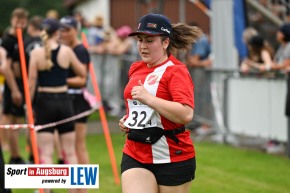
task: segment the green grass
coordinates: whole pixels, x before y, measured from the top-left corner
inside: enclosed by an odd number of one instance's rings
[[[215,193],[219,192],[226,193],[234,192],[235,193],[290,193],[290,160],[284,157],[275,156],[252,150],[239,149],[219,144],[205,143],[196,144],[197,156],[197,166],[196,179],[192,186],[191,192]]]
[[[197,165],[196,178],[193,182],[190,192],[193,193],[290,193],[290,161],[287,157],[269,155],[259,151],[240,149],[224,145],[205,142],[195,144],[197,153]],[[96,134],[87,136],[87,141],[90,155],[91,163],[100,165],[100,188],[97,190],[89,190],[90,193],[96,192],[101,193],[121,193],[121,186],[115,184],[112,172],[111,165],[104,136],[101,134]],[[112,134],[112,140],[117,162],[118,170],[120,170],[119,166],[121,157],[121,153],[124,141],[122,134]],[[15,189],[12,193],[29,193],[34,192],[31,190],[25,190]],[[63,193],[68,191],[60,189],[58,190],[54,190],[54,193]],[[25,146],[25,141],[22,135],[20,139],[22,145]],[[23,156],[27,158],[27,153],[23,150]],[[8,160],[8,154],[5,152],[5,159]]]

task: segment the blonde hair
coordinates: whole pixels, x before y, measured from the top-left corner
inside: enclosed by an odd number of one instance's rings
[[[202,30],[198,27],[194,26],[190,26],[186,24],[182,23],[178,23],[176,24],[172,24],[172,31],[170,35],[170,43],[167,49],[167,53],[170,54],[176,55],[178,51],[186,52],[192,48],[192,44],[196,42],[201,36],[203,34]],[[164,36],[163,39],[165,39],[169,36]]]
[[[53,9],[49,9],[51,10],[48,10],[46,14],[46,18],[57,19],[59,18],[59,14],[57,10]]]
[[[243,41],[247,44],[249,43],[250,39],[254,36],[258,35],[258,34],[257,30],[251,27],[246,28],[243,32]]]
[[[51,60],[51,49],[48,43],[49,36],[46,31],[47,30],[42,30],[41,35],[40,35],[42,40],[45,51],[46,64],[45,69],[46,70],[50,70],[52,68],[53,64],[53,62]]]

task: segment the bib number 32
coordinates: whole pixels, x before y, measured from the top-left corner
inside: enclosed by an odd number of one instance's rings
[[[137,111],[132,111],[132,122],[129,122],[128,125],[130,127],[135,127],[135,126],[144,128],[146,123],[144,120],[146,119],[146,111],[141,111],[139,115]]]
[[[145,128],[146,125],[150,119],[154,111],[154,110],[146,105],[142,104],[136,104],[136,101],[134,101],[134,103],[130,101],[128,101],[129,107],[129,115],[124,124],[126,127],[134,129],[141,129]]]

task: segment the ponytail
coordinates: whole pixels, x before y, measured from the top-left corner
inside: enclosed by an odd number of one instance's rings
[[[46,64],[45,68],[46,70],[50,70],[52,68],[53,64],[53,62],[51,60],[51,49],[48,43],[48,39],[49,37],[46,31],[47,30],[43,30],[41,33],[41,35],[40,35],[43,42],[43,44],[45,51]]]
[[[192,48],[192,44],[196,42],[201,36],[203,32],[202,31],[199,27],[194,26],[190,26],[186,24],[182,23],[178,23],[176,24],[172,24],[172,31],[170,35],[170,43],[167,50],[167,53],[170,54],[176,55],[178,51],[186,52]],[[165,36],[164,39],[167,37],[169,36]]]

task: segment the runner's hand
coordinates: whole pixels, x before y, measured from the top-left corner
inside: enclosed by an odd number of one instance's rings
[[[125,133],[128,133],[129,129],[124,125],[126,115],[122,117],[119,121],[119,126],[121,131]]]
[[[12,99],[12,103],[20,107],[23,101],[23,98],[21,92],[18,90],[14,90],[16,91],[12,91],[11,95]]]

